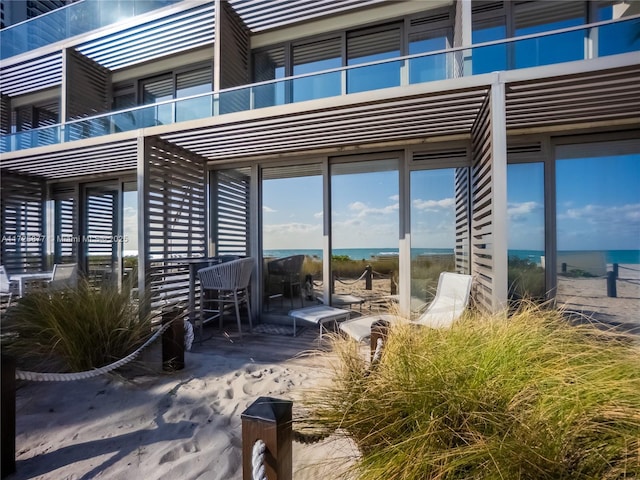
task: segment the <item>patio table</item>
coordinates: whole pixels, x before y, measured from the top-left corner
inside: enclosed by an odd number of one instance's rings
[[[338,323],[336,322],[347,320],[350,318],[350,311],[325,305],[320,305],[291,310],[288,315],[293,318],[293,335],[296,336],[296,324],[297,320],[301,320],[313,323],[320,326],[320,338],[322,338],[323,330],[326,330],[326,323],[331,322]]]
[[[30,281],[43,280],[51,280],[53,272],[49,271],[50,272],[37,272],[27,273],[9,274],[9,281],[18,283],[18,296],[21,297],[24,295],[26,288],[26,283]]]

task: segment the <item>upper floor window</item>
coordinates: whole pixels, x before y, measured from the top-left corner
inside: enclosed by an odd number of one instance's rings
[[[472,43],[476,44],[565,29],[605,20],[619,19],[631,14],[630,3],[620,0],[585,1],[581,0],[551,1],[485,1],[475,0],[472,5],[473,25]],[[483,47],[473,48],[473,74],[552,64],[639,50],[640,38],[637,33],[638,23],[625,22],[591,29],[577,30]],[[586,48],[589,44],[593,45],[592,49]]]
[[[403,79],[402,68],[407,65],[401,61],[392,61],[398,57],[409,54],[427,53],[436,50],[444,50],[452,45],[453,20],[454,16],[449,7],[409,17],[389,23],[329,34],[323,37],[303,39],[253,51],[253,81],[260,82],[351,66],[346,75],[346,85],[342,85],[342,72],[329,72],[284,82],[276,82],[257,87],[255,91],[255,102],[258,107],[340,95],[344,91],[351,93],[398,86],[405,82],[413,83],[448,78],[450,67],[445,56],[434,56],[412,59],[408,64],[408,78]],[[382,61],[378,66],[367,64]]]

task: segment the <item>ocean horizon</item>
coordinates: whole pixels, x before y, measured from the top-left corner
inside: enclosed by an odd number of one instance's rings
[[[565,254],[588,253],[600,253],[604,252],[605,258],[607,263],[629,264],[640,264],[640,250],[568,250],[558,252],[559,255]],[[377,257],[394,256],[399,254],[399,248],[346,248],[342,249],[333,249],[333,255],[346,256],[353,260],[370,260]],[[322,249],[274,249],[272,250],[264,250],[263,255],[266,257],[283,257],[302,254],[312,257],[322,258]],[[540,265],[544,251],[538,250],[527,250],[509,249],[508,256],[527,260]],[[411,258],[414,259],[419,256],[440,255],[453,254],[455,250],[447,248],[413,248],[411,251]]]

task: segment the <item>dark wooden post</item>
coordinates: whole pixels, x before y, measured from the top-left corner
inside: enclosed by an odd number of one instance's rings
[[[607,273],[607,296],[610,297],[616,297],[617,295],[616,280],[616,275],[614,271],[610,271],[608,272]]]
[[[615,278],[618,279],[619,277],[619,264],[617,263],[613,263],[613,270]]]
[[[0,414],[1,429],[0,448],[1,452],[0,459],[0,478],[4,478],[16,471],[15,454],[16,418],[16,363],[13,357],[1,354],[1,371]]]
[[[173,308],[163,313],[162,320],[163,325],[175,319],[172,324],[162,333],[162,358],[163,370],[167,371],[171,371],[184,369],[184,323],[183,319],[177,319],[176,318],[181,314],[181,310],[177,308]]]
[[[563,273],[567,273],[567,263],[563,262],[561,265],[561,272]]]
[[[389,326],[389,322],[381,319],[379,319],[372,324],[371,328],[370,343],[370,347],[371,361],[373,361],[379,338],[383,340],[383,345],[388,335]]]
[[[368,290],[372,290],[372,267],[371,265],[367,265],[365,269],[366,270],[365,281],[365,289]]]
[[[260,397],[241,414],[242,426],[243,476],[243,480],[252,480],[252,456],[254,444],[258,440],[262,440],[266,446],[264,461],[265,472],[268,480],[292,480],[292,401],[266,397]]]
[[[390,275],[390,294],[393,295],[397,294],[397,275],[396,271],[392,271]]]

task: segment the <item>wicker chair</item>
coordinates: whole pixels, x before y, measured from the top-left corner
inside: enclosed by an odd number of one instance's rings
[[[267,288],[268,290],[266,298],[269,304],[275,298],[280,298],[281,300],[285,293],[288,293],[290,300],[292,310],[293,304],[294,293],[297,287],[299,294],[301,303],[301,307],[304,307],[304,301],[302,296],[301,287],[302,268],[304,263],[305,255],[295,255],[272,260],[267,263]],[[278,288],[274,291],[271,290],[276,284]],[[277,277],[275,282],[273,277]]]
[[[200,317],[201,326],[206,322],[219,317],[220,330],[223,325],[224,310],[234,304],[238,327],[238,333],[242,336],[240,313],[240,304],[244,303],[247,309],[249,322],[249,329],[252,330],[252,324],[249,294],[249,284],[255,261],[251,258],[243,258],[226,262],[199,270],[198,275],[201,287],[200,300],[201,319]]]

